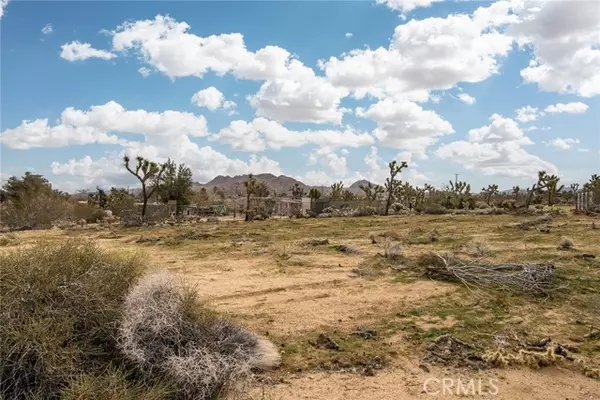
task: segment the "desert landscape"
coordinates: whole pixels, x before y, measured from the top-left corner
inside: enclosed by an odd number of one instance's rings
[[[427,399],[600,400],[600,0],[158,1],[0,1],[0,400],[423,400]]]
[[[381,217],[310,219],[277,219],[247,223],[223,219],[161,227],[118,228],[92,224],[82,227],[13,233],[15,246],[3,247],[3,252],[30,246],[41,240],[57,244],[72,240],[88,240],[111,252],[139,254],[149,270],[167,270],[194,287],[206,305],[276,344],[282,356],[281,368],[258,376],[249,395],[257,399],[416,399],[433,397],[424,385],[430,377],[429,389],[442,397],[442,378],[494,380],[498,394],[470,393],[475,398],[519,399],[526,391],[528,399],[598,399],[600,356],[600,266],[598,258],[599,219],[558,208],[554,213],[528,217],[509,215],[405,215]],[[435,263],[431,253],[475,263],[551,263],[555,268],[548,293],[521,293],[492,286],[486,287],[427,276],[427,267]],[[538,354],[564,354],[545,359],[518,359],[520,350]],[[498,364],[488,357],[498,350],[516,360]],[[571,242],[564,249],[559,246],[566,236]],[[456,386],[444,395],[457,396]]]

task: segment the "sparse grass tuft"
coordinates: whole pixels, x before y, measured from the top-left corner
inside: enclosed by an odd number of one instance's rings
[[[568,237],[564,236],[563,236],[560,241],[559,244],[559,249],[564,250],[570,250],[574,248],[574,244],[572,239]]]
[[[477,257],[484,257],[491,256],[493,253],[486,239],[482,238],[476,238],[467,243],[465,247],[466,253],[472,256]]]
[[[13,233],[7,233],[7,234],[0,236],[0,247],[13,246],[18,245],[20,241],[17,235]]]
[[[333,246],[336,250],[344,253],[351,254],[357,254],[361,253],[361,251],[359,247],[351,244],[347,244],[343,243],[341,244]]]

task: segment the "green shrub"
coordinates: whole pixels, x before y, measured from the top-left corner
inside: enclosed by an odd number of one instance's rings
[[[74,205],[74,214],[75,220],[79,220],[84,219],[88,223],[95,223],[104,218],[105,212],[101,209],[92,205],[86,204],[78,204],[80,203]]]
[[[100,374],[111,363],[119,363],[119,353],[115,339],[122,302],[130,286],[140,275],[141,269],[133,257],[117,257],[106,253],[89,243],[71,241],[63,244],[39,244],[33,247],[0,255],[0,291],[2,298],[0,333],[0,371],[2,378],[0,398],[10,399],[29,398],[56,398],[72,379],[83,374]]]
[[[30,248],[0,254],[0,291],[2,298],[0,333],[0,399],[129,400],[214,400],[223,398],[244,388],[254,370],[267,369],[280,364],[280,356],[272,343],[221,318],[201,306],[195,290],[177,285],[165,275],[151,275],[140,279],[142,270],[135,256],[117,256],[106,253],[91,242],[70,241],[59,245],[42,243]]]

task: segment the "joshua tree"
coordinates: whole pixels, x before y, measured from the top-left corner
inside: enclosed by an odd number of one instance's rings
[[[268,197],[270,194],[270,190],[268,186],[265,182],[257,180],[254,193],[256,197]]]
[[[123,159],[125,168],[140,181],[142,188],[142,200],[143,202],[141,214],[142,220],[144,220],[146,213],[148,201],[157,189],[161,181],[163,173],[168,164],[162,164],[160,165],[155,162],[151,161],[140,156],[136,157],[136,165],[134,170],[130,166],[130,158],[124,155]],[[147,188],[149,183],[152,188]]]
[[[415,206],[423,206],[425,197],[426,189],[424,189],[416,187],[414,190],[415,190]]]
[[[434,193],[436,189],[431,185],[426,183],[424,186],[424,189],[428,194],[430,196]]]
[[[98,186],[97,185],[96,190],[96,191],[88,194],[88,204],[95,205],[102,209],[105,209],[107,205],[108,201],[108,196],[105,191]]]
[[[593,196],[596,200],[594,201],[599,201],[600,199],[600,175],[596,174],[593,174],[590,179],[590,181],[584,184],[584,189],[592,192]]]
[[[527,196],[525,206],[528,209],[533,199],[534,194],[537,192],[537,184],[533,184],[531,188],[527,188]]]
[[[555,175],[545,176],[545,185],[547,189],[548,195],[548,205],[550,206],[554,205],[558,193],[560,193],[563,189],[565,185],[558,186],[560,179]]]
[[[342,200],[345,201],[352,201],[354,200],[356,196],[352,192],[347,189],[344,189],[342,193]]]
[[[304,190],[297,181],[290,189],[291,193],[292,199],[301,199],[304,195],[305,194]]]
[[[386,179],[385,187],[388,193],[386,204],[384,212],[384,215],[388,215],[389,208],[391,204],[393,194],[397,189],[401,181],[396,180],[395,177],[401,172],[403,168],[407,168],[408,166],[406,161],[403,161],[398,165],[396,161],[394,160],[388,164],[390,171],[390,177]]]
[[[253,174],[249,174],[247,179],[244,183],[244,184],[246,191],[246,212],[245,221],[249,221],[250,200],[250,196],[255,193],[257,187],[258,181],[254,178]]]
[[[449,181],[450,185],[450,189],[454,194],[459,195],[465,194],[466,195],[470,195],[471,186],[465,182],[461,181],[459,181],[455,183],[451,181]]]
[[[331,187],[332,192],[330,197],[332,201],[339,200],[342,196],[343,189],[344,185],[341,181],[332,184]]]
[[[376,201],[379,196],[384,192],[384,188],[383,187],[379,185],[375,185],[368,181],[367,185],[360,185],[359,188],[365,192],[365,196],[367,200],[369,205],[371,205],[373,201]]]
[[[491,200],[492,196],[498,193],[498,185],[496,184],[491,184],[493,185],[488,185],[488,187],[482,189],[482,193],[486,196],[486,202],[489,207]]]
[[[513,192],[512,192],[515,198],[515,201],[518,201],[519,194],[520,190],[520,187],[518,186],[513,186]]]
[[[400,182],[397,186],[395,190],[394,195],[395,198],[400,200],[404,203],[408,203],[412,197],[415,193],[415,189],[414,188],[410,183],[406,182],[400,184]]]
[[[308,194],[312,201],[319,199],[321,196],[321,192],[316,188],[311,188]]]
[[[577,183],[572,183],[571,185],[570,183],[570,188],[573,193],[577,193],[577,192],[579,188],[579,184]]]

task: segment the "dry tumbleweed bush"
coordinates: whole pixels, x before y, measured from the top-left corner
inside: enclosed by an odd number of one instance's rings
[[[199,304],[195,291],[179,284],[167,273],[158,273],[144,278],[132,288],[125,300],[123,319],[119,331],[119,342],[125,357],[150,378],[164,380],[172,384],[181,398],[205,399],[222,398],[239,392],[251,378],[253,369],[270,369],[280,364],[280,355],[272,343],[260,337],[214,315]]]

